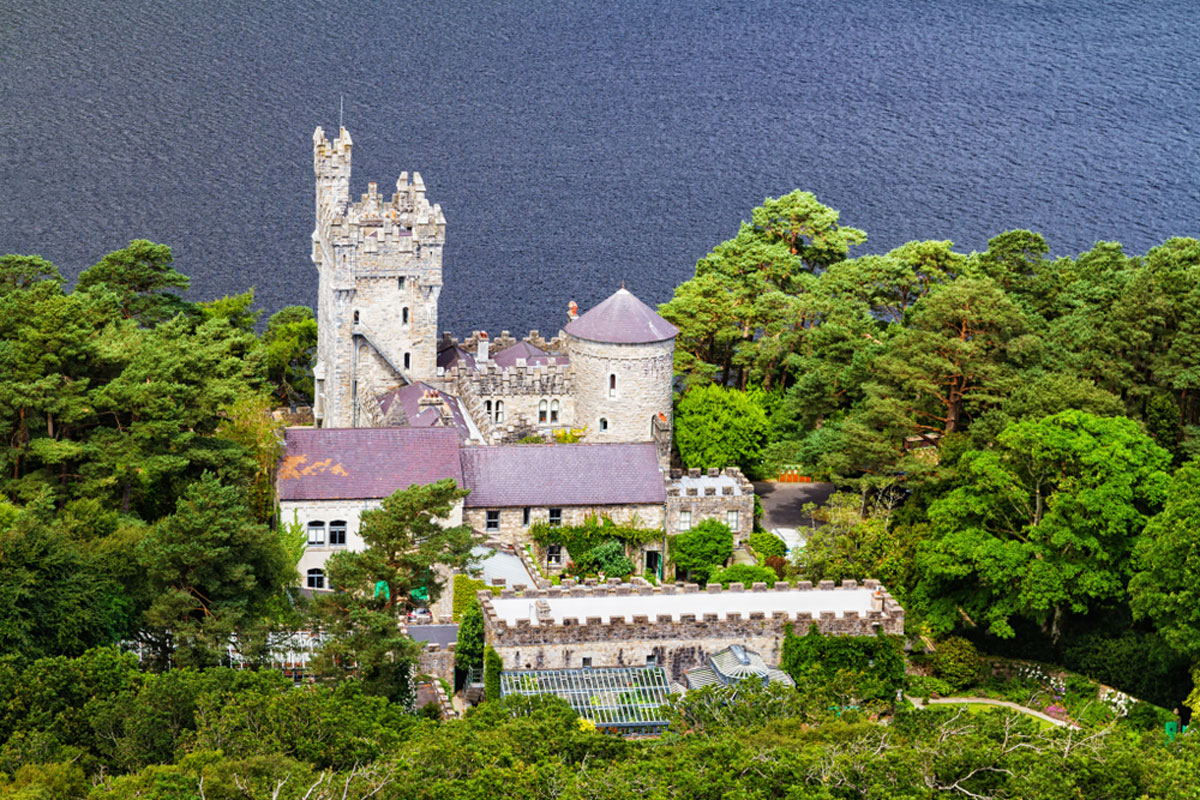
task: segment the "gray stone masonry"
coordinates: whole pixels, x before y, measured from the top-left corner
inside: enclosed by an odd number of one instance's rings
[[[352,142],[344,127],[331,145],[321,127],[314,132],[314,170],[316,177],[316,226],[312,236],[312,259],[319,272],[315,418],[325,427],[360,427],[380,424],[376,396],[393,387],[436,377],[437,305],[442,285],[442,259],[446,220],[440,207],[429,203],[420,173],[402,173],[391,199],[384,199],[374,182],[356,204],[349,201]]]
[[[668,430],[671,425],[674,339],[643,344],[623,344],[595,342],[568,335],[568,351],[571,359],[572,387],[575,397],[575,427],[587,427],[587,442],[633,442],[652,441],[655,436],[653,421],[660,415],[665,418]]]
[[[705,519],[716,519],[724,524],[730,521],[729,511],[737,511],[737,525],[732,527],[736,545],[744,544],[753,529],[754,487],[736,466],[723,469],[710,469],[672,470],[666,482],[667,503],[666,508],[667,532],[673,535],[680,533],[680,511],[690,511],[690,526],[694,527]]]
[[[844,609],[794,614],[784,611],[716,614],[656,614],[655,596],[682,594],[700,595],[695,585],[653,587],[643,581],[580,586],[566,579],[561,586],[518,593],[506,589],[500,598],[528,598],[530,619],[517,618],[512,626],[497,613],[490,591],[478,593],[484,611],[486,642],[494,647],[508,669],[545,669],[578,668],[589,658],[591,667],[644,666],[650,656],[678,682],[687,669],[704,664],[708,656],[732,644],[741,644],[761,654],[768,663],[778,663],[785,630],[789,623],[797,634],[804,634],[812,623],[824,634],[860,636],[874,635],[878,628],[891,635],[903,635],[904,609],[876,580],[843,582],[841,590],[867,589],[873,592],[872,609],[864,615]],[[539,600],[552,606],[556,597],[586,598],[619,597],[634,593],[643,599],[645,612],[614,617],[591,616],[553,621],[547,611],[538,607]],[[780,607],[795,606],[783,597],[786,593],[814,591],[810,583],[803,582],[794,588],[783,583],[770,591],[765,584],[755,584],[750,591],[762,594],[768,605],[773,595],[781,597]],[[743,594],[746,587],[735,583],[726,591],[709,586],[702,607],[710,608],[725,594]],[[819,591],[831,591],[836,587],[823,581]]]

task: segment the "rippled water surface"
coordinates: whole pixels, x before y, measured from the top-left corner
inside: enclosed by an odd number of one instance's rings
[[[1117,239],[1138,253],[1173,235],[1200,236],[1200,14],[1193,3],[1004,2],[728,2],[418,2],[50,2],[6,0],[0,14],[0,252],[41,252],[71,276],[134,237],[169,243],[199,299],[255,287],[264,309],[316,301],[316,275],[308,256],[312,217],[311,133],[317,124],[336,130],[341,95],[355,145],[352,193],[364,192],[369,179],[389,186],[401,170],[419,170],[449,219],[441,326],[463,334],[474,328],[557,331],[569,298],[589,307],[625,280],[645,301],[657,303],[765,197],[807,188],[871,237],[863,252],[881,252],[913,238],[953,239],[963,250],[982,249],[990,235],[1019,226],[1042,231],[1056,253],[1074,254],[1099,239]]]

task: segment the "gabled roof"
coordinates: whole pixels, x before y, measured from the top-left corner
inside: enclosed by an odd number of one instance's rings
[[[407,420],[407,426],[417,428],[427,428],[441,425],[441,415],[436,408],[428,407],[420,409],[420,401],[426,392],[436,392],[440,400],[448,406],[460,439],[465,440],[472,438],[472,431],[467,414],[458,398],[423,382],[418,382],[391,390],[379,397],[380,409],[386,416],[395,403],[399,403]],[[404,423],[396,422],[392,424],[402,425]]]
[[[498,367],[505,369],[516,366],[516,359],[525,359],[527,366],[533,366],[547,364],[553,359],[555,364],[564,365],[569,363],[569,358],[563,354],[552,355],[546,351],[522,340],[498,352],[491,359]]]
[[[476,370],[476,362],[474,356],[463,348],[456,345],[439,352],[437,358],[437,366],[445,370],[450,370],[454,368],[456,364],[461,363],[468,369],[472,370]]]
[[[565,331],[575,337],[598,342],[632,344],[657,342],[674,338],[679,330],[623,287],[613,295],[567,325]]]
[[[459,453],[459,433],[454,428],[432,428],[325,429],[309,428],[290,428],[285,431],[285,452],[279,468],[277,483],[280,500],[379,499],[415,484],[426,484],[451,477],[463,486],[463,476]]]
[[[465,448],[462,452],[462,469],[466,487],[472,491],[466,500],[467,507],[576,506],[619,504],[649,504],[665,502],[665,484],[658,463],[656,447],[653,443],[510,445]]]

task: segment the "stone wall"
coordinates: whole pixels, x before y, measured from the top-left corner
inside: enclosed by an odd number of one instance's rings
[[[317,365],[314,370],[318,388],[315,410],[317,420],[326,427],[367,426],[379,422],[371,418],[374,396],[396,385],[436,377],[437,305],[442,285],[442,253],[445,240],[445,218],[439,206],[428,203],[420,173],[402,173],[391,199],[384,199],[373,182],[357,203],[349,202],[352,142],[344,128],[331,145],[320,127],[314,134],[314,169],[316,177],[316,227],[313,234],[312,259],[319,272]]]
[[[538,522],[549,522],[549,506],[530,506],[530,526],[523,525],[523,507],[492,509],[500,512],[500,530],[488,530],[486,526],[486,508],[465,508],[463,514],[463,521],[475,530],[483,533],[487,538],[518,549],[532,542],[529,527]],[[627,504],[629,505],[562,506],[562,525],[572,526],[583,525],[589,516],[608,517],[618,524],[629,525],[636,523],[639,528],[660,528],[663,523],[664,506],[657,504]]]
[[[452,688],[455,683],[455,669],[454,665],[456,645],[451,642],[445,649],[436,643],[427,643],[420,655],[418,670],[420,673],[442,678],[448,682]]]
[[[680,533],[680,511],[690,511],[692,528],[706,519],[714,519],[727,524],[729,520],[729,511],[737,511],[737,525],[732,527],[736,546],[745,543],[753,529],[754,488],[737,467],[729,467],[723,470],[714,468],[710,469],[672,470],[667,483],[666,522],[668,533],[674,535]],[[687,478],[729,478],[734,485],[714,486],[687,486]]]
[[[783,639],[788,625],[801,635],[814,623],[825,634],[862,636],[875,635],[877,628],[891,635],[903,635],[904,610],[876,581],[868,580],[862,586],[877,591],[877,609],[861,615],[854,611],[839,615],[832,611],[817,614],[777,612],[752,612],[745,618],[731,612],[724,619],[715,614],[682,614],[678,620],[668,615],[641,614],[607,620],[600,617],[566,618],[559,624],[533,625],[530,619],[518,619],[512,627],[497,615],[489,592],[478,593],[485,615],[486,643],[494,647],[508,669],[553,669],[582,667],[588,658],[592,667],[645,666],[649,657],[665,668],[673,681],[682,681],[685,670],[704,664],[709,656],[732,644],[740,644],[759,653],[767,663],[779,664]],[[551,599],[565,591],[574,596],[595,596],[609,593],[645,595],[647,608],[652,608],[655,593],[699,593],[697,585],[653,587],[640,580],[631,585],[614,582],[599,586],[575,586],[573,581],[563,581],[564,586],[523,593],[533,603],[540,598]],[[804,582],[795,587],[779,584],[778,592],[811,592],[811,584]],[[841,589],[860,589],[856,581],[845,581]],[[760,582],[751,588],[756,592],[773,592]],[[735,582],[727,592],[740,593],[745,587]],[[836,589],[832,582],[821,582],[820,591]],[[719,585],[707,587],[712,594],[722,594]],[[515,596],[511,590],[504,590],[502,598]]]
[[[653,440],[652,422],[660,413],[669,427],[671,421],[674,340],[642,344],[617,344],[593,342],[568,335],[568,348],[571,361],[572,387],[575,397],[575,427],[587,427],[587,442],[643,442]],[[616,391],[610,392],[610,376],[616,376]],[[601,430],[600,419],[607,420],[607,430]]]

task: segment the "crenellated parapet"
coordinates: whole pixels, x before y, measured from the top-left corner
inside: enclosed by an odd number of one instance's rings
[[[828,581],[814,587],[808,581],[792,586],[781,582],[771,589],[763,582],[748,587],[734,582],[727,590],[714,583],[703,589],[694,584],[653,586],[640,579],[633,583],[622,583],[614,579],[605,584],[578,584],[569,580],[547,589],[505,588],[497,598],[486,590],[479,593],[489,643],[498,648],[561,645],[628,640],[671,641],[727,639],[731,641],[783,636],[787,625],[801,635],[813,624],[825,634],[863,636],[880,632],[902,635],[905,610],[878,581],[844,581],[839,587]]]

